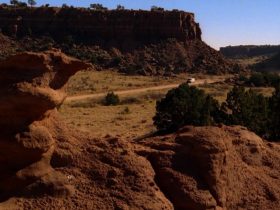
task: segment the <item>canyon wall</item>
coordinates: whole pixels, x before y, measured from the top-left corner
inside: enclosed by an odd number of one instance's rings
[[[102,41],[114,40],[125,41],[129,39],[144,41],[150,41],[162,39],[173,38],[181,41],[192,40],[201,40],[201,31],[198,23],[194,22],[194,14],[180,11],[159,11],[111,10],[93,11],[95,10],[76,8],[48,8],[44,7],[38,8],[8,8],[0,7],[0,28],[4,34],[15,36],[34,35],[50,35],[55,38],[63,38],[69,34],[82,40],[100,41],[102,36]]]

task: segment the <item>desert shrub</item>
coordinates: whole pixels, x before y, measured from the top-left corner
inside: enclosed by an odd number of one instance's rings
[[[241,74],[240,74],[238,79],[239,81],[247,83],[249,80],[245,75]]]
[[[98,11],[107,10],[109,9],[105,7],[101,4],[95,3],[94,4],[90,4],[90,8],[94,10],[100,10]]]
[[[125,7],[119,4],[118,4],[116,8],[116,10],[125,10]]]
[[[20,7],[24,7],[22,8],[27,7],[27,3],[19,1],[18,2],[17,6]]]
[[[113,105],[118,105],[120,102],[119,96],[116,94],[113,93],[115,92],[109,92],[106,96],[104,100],[104,105],[108,106]]]
[[[278,74],[269,72],[254,72],[247,81],[248,84],[252,84],[257,87],[267,86],[271,86],[275,87],[280,81],[280,76]]]
[[[30,6],[32,7],[36,5],[38,3],[34,0],[29,0],[27,1]]]
[[[164,11],[164,8],[156,6],[151,6],[151,11]]]
[[[64,8],[69,8],[69,6],[65,3],[63,3],[61,7]]]
[[[266,97],[250,89],[248,91],[243,87],[239,87],[235,86],[227,95],[226,101],[220,106],[217,101],[197,88],[188,86],[186,83],[179,86],[179,87],[168,92],[164,99],[157,101],[156,110],[156,114],[153,119],[155,124],[159,131],[163,131],[170,132],[175,131],[186,125],[204,126],[205,125],[213,125],[221,123],[228,125],[241,125],[246,127],[257,134],[269,140],[280,141],[280,85],[276,86],[272,97]]]
[[[265,72],[264,74],[263,72],[265,80],[268,86],[271,86],[276,87],[280,82],[280,77],[279,75],[275,73]]]
[[[217,122],[218,120],[219,105],[217,101],[210,96],[205,94],[203,90],[200,90],[195,87],[192,87],[185,83],[177,88],[169,91],[165,97],[159,101],[157,101],[156,110],[156,114],[154,118],[153,118],[155,126],[161,131],[169,132],[174,131],[185,125],[194,125],[198,126],[207,125],[211,125],[216,120],[213,118],[217,117]]]
[[[265,86],[265,79],[263,74],[261,73],[255,73],[253,74],[252,74],[249,80],[249,82],[253,84],[254,86],[258,87]]]
[[[279,84],[276,88],[275,86],[275,90],[272,96],[269,101],[270,109],[269,124],[270,126],[269,135],[268,135],[271,140],[280,140],[280,86]]]
[[[122,114],[128,114],[132,112],[130,110],[129,107],[126,107],[123,109],[124,110],[119,113]]]
[[[225,112],[231,114],[224,115],[222,120],[224,124],[233,125],[240,125],[244,126],[258,134],[263,136],[267,134],[268,130],[269,108],[269,100],[261,94],[259,94],[251,89],[246,91],[244,87],[239,87],[235,86],[227,95],[226,102],[222,104],[222,107]]]
[[[18,4],[18,0],[10,0],[10,4],[16,6]]]
[[[113,67],[118,66],[121,62],[122,61],[121,57],[115,57],[113,58],[112,59],[110,65],[111,66]]]

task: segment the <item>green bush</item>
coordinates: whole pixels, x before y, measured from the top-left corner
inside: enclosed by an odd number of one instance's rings
[[[106,96],[104,101],[104,105],[108,106],[113,105],[114,105],[114,106],[119,104],[120,103],[119,96],[115,94],[113,93],[115,92],[109,92]]]
[[[105,7],[101,4],[95,3],[94,4],[90,4],[90,8],[94,10],[100,11],[104,10],[108,10],[109,9]]]
[[[278,85],[275,89],[275,91],[269,101],[270,107],[270,114],[268,124],[269,122],[270,128],[270,132],[268,136],[270,139],[275,140],[280,140],[280,85]]]
[[[247,83],[249,79],[244,75],[240,74],[242,75],[239,75],[239,81]]]
[[[265,86],[266,84],[264,76],[262,73],[255,73],[251,75],[249,82],[250,82],[257,87]]]
[[[273,86],[273,87],[277,86],[277,85],[280,81],[280,76],[278,74],[269,72],[255,72],[257,73],[253,73],[250,78],[246,81],[248,84],[252,84],[257,87],[269,86]]]
[[[233,125],[240,125],[244,126],[260,135],[265,135],[268,131],[269,105],[269,100],[261,94],[259,94],[252,90],[251,89],[246,91],[244,87],[238,87],[236,86],[228,93],[226,101],[222,106],[225,113],[229,113],[226,118],[224,114],[223,120],[222,120],[224,124]]]
[[[199,126],[206,125],[210,125],[214,122],[216,117],[218,121],[219,111],[219,105],[217,101],[208,95],[205,94],[204,91],[198,89],[190,86],[186,83],[184,83],[177,88],[169,91],[165,97],[159,101],[157,101],[156,110],[156,114],[154,118],[153,118],[155,126],[161,131],[168,132],[174,131],[185,125],[195,125]]]
[[[266,97],[252,90],[247,90],[243,87],[235,87],[228,93],[226,101],[220,106],[217,101],[197,88],[188,86],[188,84],[182,84],[179,87],[169,91],[163,100],[157,101],[156,110],[156,114],[153,119],[155,125],[159,131],[172,132],[186,125],[193,125],[197,126],[214,125],[220,123],[228,125],[241,125],[246,127],[257,134],[269,140],[280,141],[280,85],[276,86],[272,97]]]

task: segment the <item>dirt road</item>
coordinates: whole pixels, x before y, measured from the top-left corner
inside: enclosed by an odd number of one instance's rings
[[[167,85],[164,85],[149,87],[133,89],[128,90],[124,90],[114,91],[114,93],[120,96],[124,96],[137,94],[149,91],[163,90],[167,90],[178,87],[181,84],[171,84]],[[105,97],[108,92],[104,92],[102,93],[98,93],[81,95],[71,96],[67,97],[65,101],[67,102],[76,101],[87,99],[89,98],[94,99],[98,98]],[[208,83],[208,84],[217,82],[222,80],[216,79],[200,79],[191,84],[192,85],[198,85],[206,83]]]

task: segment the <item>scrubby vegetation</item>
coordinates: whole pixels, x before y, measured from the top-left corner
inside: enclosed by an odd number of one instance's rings
[[[280,85],[278,85],[275,89],[275,91],[273,95],[269,100],[270,108],[270,116],[269,120],[270,126],[270,135],[271,139],[280,139]]]
[[[156,126],[159,130],[164,131],[174,131],[185,125],[195,125],[197,126],[210,125],[217,121],[218,121],[219,111],[219,105],[217,101],[210,96],[205,94],[203,90],[200,90],[195,87],[191,87],[186,82],[177,88],[169,91],[165,98],[157,102],[156,109],[157,111],[155,116],[153,119]]]
[[[155,124],[159,131],[172,132],[186,125],[204,126],[205,125],[214,125],[220,123],[228,125],[242,125],[261,136],[271,140],[280,140],[280,86],[276,86],[274,94],[270,97],[266,97],[250,89],[248,91],[243,87],[235,87],[228,93],[226,101],[220,106],[216,100],[202,91],[194,87],[191,87],[187,84],[182,84],[179,87],[168,92],[165,98],[157,102],[156,109],[156,114],[153,119]]]
[[[109,92],[106,96],[104,100],[104,105],[108,106],[113,105],[118,105],[120,102],[119,96],[113,92]]]
[[[275,87],[280,82],[280,78],[279,74],[275,73],[267,72],[255,72],[248,78],[242,75],[240,76],[239,80],[244,82],[247,85],[252,85],[256,87],[265,87],[263,86]]]
[[[226,101],[222,104],[221,108],[223,115],[220,120],[225,124],[230,125],[242,125],[262,136],[266,135],[268,131],[269,107],[269,98],[263,96],[263,95],[256,92],[251,89],[247,90],[243,87],[238,87],[236,86],[228,93]]]

